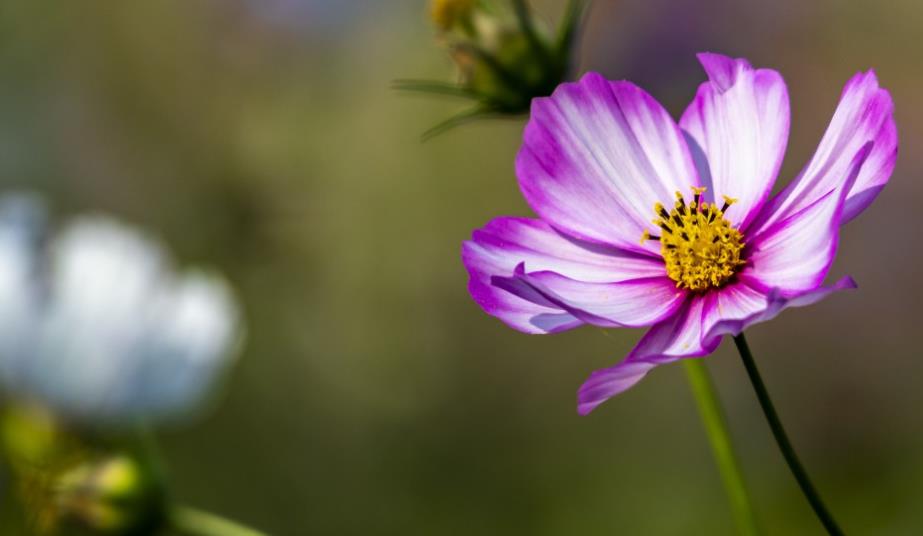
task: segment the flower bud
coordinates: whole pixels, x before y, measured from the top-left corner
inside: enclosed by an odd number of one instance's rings
[[[526,0],[509,0],[508,4],[475,0],[432,0],[431,17],[439,32],[440,41],[445,45],[458,70],[458,80],[456,84],[422,80],[399,80],[394,84],[397,89],[461,97],[473,101],[473,106],[424,133],[424,139],[474,118],[491,115],[516,115],[528,112],[531,100],[536,97],[547,96],[569,76],[575,36],[586,4],[586,0],[571,0],[556,34],[548,30],[536,20]]]

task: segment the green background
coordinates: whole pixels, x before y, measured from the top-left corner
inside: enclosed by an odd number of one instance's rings
[[[325,534],[733,534],[732,519],[681,366],[663,366],[630,391],[583,418],[575,414],[575,391],[590,372],[622,359],[642,332],[589,328],[547,337],[521,335],[480,311],[467,294],[459,245],[494,215],[529,215],[512,172],[523,120],[483,121],[420,144],[418,134],[464,105],[454,100],[411,97],[388,90],[395,77],[451,79],[453,70],[434,38],[423,0],[197,0],[44,2],[9,0],[0,9],[0,182],[5,190],[28,189],[45,193],[59,219],[86,210],[111,213],[162,235],[183,263],[217,267],[233,282],[246,309],[249,341],[222,394],[200,421],[159,431],[178,498],[280,535]],[[923,4],[914,1],[872,2],[598,0],[586,29],[580,67],[641,84],[678,117],[704,78],[693,53],[708,50],[749,58],[754,65],[779,69],[789,85],[793,116],[789,148],[779,182],[784,185],[808,161],[828,122],[844,83],[858,70],[874,67],[896,102],[902,152],[891,183],[867,213],[845,228],[832,276],[853,275],[861,288],[750,329],[749,340],[789,433],[821,492],[849,534],[916,534],[923,530],[923,367],[919,343],[921,312],[920,154],[923,75],[919,38]],[[724,402],[760,519],[770,534],[809,534],[821,531],[774,445],[732,344],[727,341],[708,361]],[[546,0],[535,7],[552,24],[563,4]]]

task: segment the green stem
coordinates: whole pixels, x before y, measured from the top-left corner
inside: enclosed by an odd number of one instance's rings
[[[757,536],[760,532],[738,460],[735,454],[724,414],[713,383],[704,362],[699,359],[688,359],[683,361],[689,382],[725,488],[727,493],[740,534],[750,536]]]
[[[265,534],[214,514],[188,507],[180,506],[174,506],[170,513],[169,520],[172,527],[181,533],[188,536],[265,536]]]
[[[790,469],[802,491],[820,521],[830,535],[842,535],[842,532],[827,509],[799,460],[789,440],[782,424],[776,412],[768,392],[762,380],[755,362],[743,333],[733,337],[760,404],[777,443]]]

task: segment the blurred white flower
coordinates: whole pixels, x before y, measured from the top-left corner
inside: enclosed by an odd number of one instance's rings
[[[175,275],[168,255],[158,242],[107,217],[78,217],[45,244],[42,205],[33,198],[9,196],[0,200],[0,383],[10,397],[37,402],[68,418],[107,424],[183,416],[200,406],[238,350],[242,332],[239,311],[228,287],[220,277],[195,270]]]

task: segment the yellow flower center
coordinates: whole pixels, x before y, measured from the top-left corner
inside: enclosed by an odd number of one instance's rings
[[[693,201],[687,205],[681,193],[677,192],[674,208],[669,213],[661,203],[656,203],[654,209],[658,217],[652,222],[662,230],[662,236],[655,236],[644,230],[641,243],[649,239],[655,239],[661,241],[661,251],[669,277],[676,282],[677,288],[683,288],[696,292],[719,287],[726,283],[746,263],[741,257],[741,252],[744,247],[743,236],[724,216],[726,210],[737,200],[724,195],[724,204],[719,210],[718,205],[700,201],[705,187],[693,187]]]

